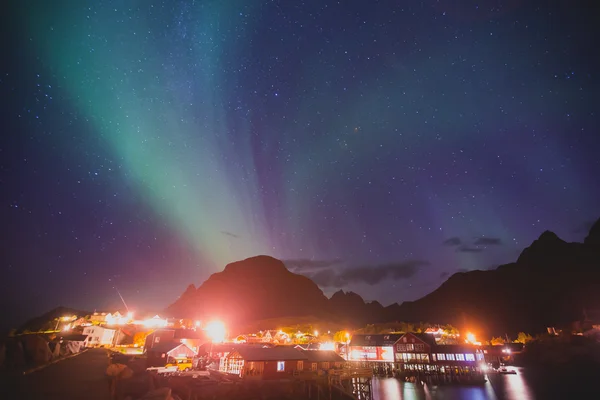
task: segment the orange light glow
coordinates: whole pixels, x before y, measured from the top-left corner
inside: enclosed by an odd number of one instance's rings
[[[326,343],[321,343],[319,347],[319,350],[335,350],[335,343],[331,342],[324,342]]]
[[[225,342],[226,331],[225,326],[222,322],[218,321],[212,321],[206,325],[205,331],[210,339],[214,342]]]
[[[472,333],[467,333],[466,338],[467,342],[474,343],[476,342],[476,338],[474,334]]]
[[[167,325],[167,321],[162,319],[157,315],[156,315],[152,318],[148,319],[144,321],[142,321],[142,323],[145,327],[150,328],[166,327]]]

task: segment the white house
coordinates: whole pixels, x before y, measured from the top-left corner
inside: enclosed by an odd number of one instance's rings
[[[91,326],[83,328],[83,335],[87,335],[85,342],[86,347],[103,346],[109,346],[113,344],[114,337],[116,332],[114,329],[110,329],[98,326]]]

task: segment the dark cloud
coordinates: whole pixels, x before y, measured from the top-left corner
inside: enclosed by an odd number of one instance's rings
[[[474,245],[480,245],[484,246],[495,245],[501,245],[502,243],[501,239],[500,238],[488,237],[480,237],[475,240]]]
[[[326,269],[313,274],[307,274],[306,276],[312,280],[318,285],[324,287],[340,287],[344,285],[339,278],[338,280],[338,275],[334,271],[330,269]]]
[[[460,238],[458,237],[452,237],[448,239],[446,239],[443,243],[443,245],[450,246],[458,246],[462,244],[462,242]]]
[[[236,234],[226,231],[221,231],[221,232],[223,235],[235,238],[239,238],[240,236]]]
[[[327,268],[338,264],[342,262],[342,259],[322,260],[300,259],[294,259],[290,260],[284,260],[283,262],[286,267],[292,269],[318,269]]]
[[[418,272],[419,267],[430,264],[426,261],[414,260],[404,262],[383,264],[372,266],[362,266],[347,268],[337,271],[330,269],[320,271],[314,274],[308,275],[314,282],[321,286],[328,287],[343,287],[349,284],[356,283],[365,283],[369,285],[375,285],[387,279],[396,281],[411,278]]]
[[[462,246],[456,249],[457,252],[472,253],[478,253],[483,251],[483,249],[474,247]]]

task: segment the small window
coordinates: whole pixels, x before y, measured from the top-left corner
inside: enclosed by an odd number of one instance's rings
[[[282,372],[285,371],[285,361],[278,361],[277,364],[277,370],[278,372]]]
[[[154,341],[155,343],[159,343],[160,341],[160,337],[158,336],[156,337],[155,337]]]
[[[466,361],[475,361],[475,358],[474,354],[465,354],[465,357]]]
[[[446,359],[450,361],[454,361],[455,359],[454,354],[446,354]]]
[[[329,370],[329,362],[323,362],[323,369],[327,370],[328,368]]]
[[[438,353],[437,356],[438,360],[443,361],[447,360],[446,359],[445,354],[441,353]]]
[[[297,370],[302,371],[303,369],[303,361],[298,361],[297,364]]]
[[[456,360],[459,361],[465,361],[465,357],[464,354],[458,353],[456,355]]]
[[[312,371],[317,371],[317,363],[312,363],[311,367]]]

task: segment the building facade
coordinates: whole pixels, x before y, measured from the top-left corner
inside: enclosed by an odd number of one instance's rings
[[[445,374],[448,373],[454,373],[458,374],[467,373],[480,372],[482,367],[485,363],[483,350],[478,346],[466,344],[444,345],[440,345],[436,344],[435,339],[427,334],[422,334],[406,333],[400,337],[394,345],[394,359],[395,369],[401,371],[433,371]]]
[[[394,346],[403,334],[361,334],[353,336],[347,351],[347,357],[348,361],[375,362],[385,362],[390,363],[394,362]]]
[[[114,329],[110,329],[99,326],[89,326],[84,328],[82,334],[87,336],[87,338],[84,342],[86,347],[107,346],[112,346],[114,341],[116,332]]]

